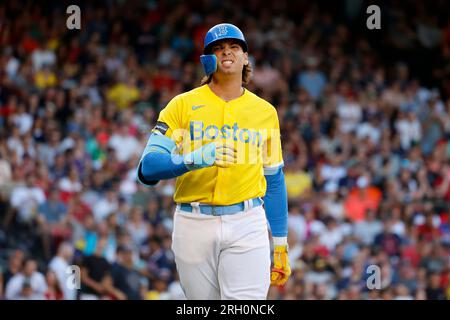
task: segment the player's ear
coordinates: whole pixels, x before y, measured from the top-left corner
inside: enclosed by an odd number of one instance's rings
[[[248,53],[249,52],[245,52],[244,55],[244,65],[248,65],[249,64]]]

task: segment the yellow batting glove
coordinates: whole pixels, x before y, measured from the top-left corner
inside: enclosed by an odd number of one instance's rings
[[[274,265],[271,272],[271,285],[281,286],[285,284],[291,274],[291,270],[289,262],[288,251],[287,245],[274,245]]]

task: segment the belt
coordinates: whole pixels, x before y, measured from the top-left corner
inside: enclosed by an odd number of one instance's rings
[[[246,211],[254,207],[259,206],[263,204],[263,200],[260,198],[254,198],[236,204],[228,205],[211,205],[201,204],[197,202],[189,203],[181,203],[177,204],[177,209],[184,211],[191,212],[195,212],[207,215],[219,216],[224,215],[231,215],[239,212]]]

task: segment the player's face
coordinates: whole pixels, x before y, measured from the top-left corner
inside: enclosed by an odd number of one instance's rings
[[[222,72],[226,74],[232,74],[237,73],[241,74],[244,66],[248,64],[248,53],[244,52],[238,41],[232,40],[224,40],[216,43],[212,48],[212,53],[216,55],[218,63],[218,71]]]

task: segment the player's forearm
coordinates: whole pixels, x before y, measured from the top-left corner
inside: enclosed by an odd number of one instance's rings
[[[189,171],[189,170],[184,163],[182,156],[164,153],[156,153],[153,152],[146,154],[142,161],[139,170],[143,177],[147,180],[161,180],[174,178],[179,176]]]
[[[216,152],[216,143],[209,143],[200,147],[192,152],[184,155],[180,155],[174,152],[176,148],[175,143],[169,138],[162,135],[152,134],[150,137],[138,167],[138,180],[142,183],[148,185],[154,185],[160,180],[175,178],[189,171],[196,170],[214,165]]]
[[[170,179],[181,175],[189,170],[183,162],[181,157],[172,152],[176,147],[175,142],[168,137],[157,134],[151,134],[138,166],[137,174],[138,176],[138,180],[145,185],[150,186],[155,185],[160,180]]]
[[[288,226],[287,221],[288,217],[287,198],[287,194],[284,176],[282,169],[280,168],[276,174],[272,175],[267,175],[265,176],[267,183],[267,189],[265,197],[264,196],[265,209],[267,217],[275,244],[281,244],[286,241],[286,239],[288,232]]]

